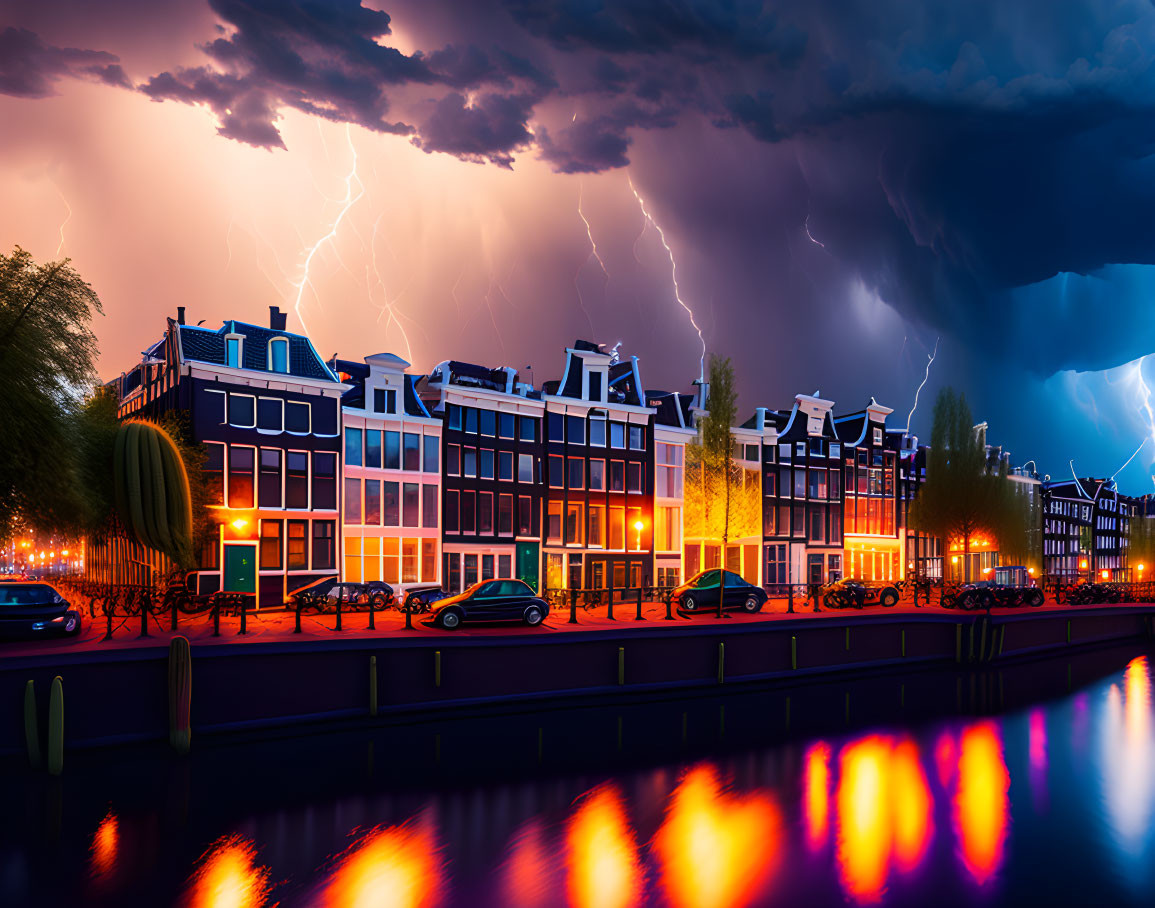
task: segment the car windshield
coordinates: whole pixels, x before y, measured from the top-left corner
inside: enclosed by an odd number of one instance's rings
[[[56,596],[55,589],[45,584],[0,584],[0,606],[26,606],[49,605],[54,603]]]
[[[701,588],[713,586],[718,584],[718,577],[719,573],[716,569],[706,571],[699,575],[695,583],[696,587]]]

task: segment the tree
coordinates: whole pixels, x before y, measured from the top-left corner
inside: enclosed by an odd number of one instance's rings
[[[0,389],[0,424],[4,429],[5,452],[0,459],[0,538],[20,527],[62,532],[76,529],[93,516],[80,477],[80,454],[75,433],[83,396],[96,382],[97,341],[90,327],[93,314],[103,312],[97,295],[65,259],[40,266],[19,246],[8,256],[0,255]]]
[[[760,473],[744,470],[735,462],[732,429],[737,415],[737,396],[730,359],[714,355],[709,360],[707,413],[698,420],[699,436],[686,450],[685,531],[687,536],[721,540],[721,553],[718,614],[722,614],[725,579],[726,552],[730,538],[758,534],[761,522]]]
[[[1140,507],[1139,512],[1129,519],[1127,556],[1129,565],[1133,572],[1133,579],[1142,580],[1145,574],[1149,577],[1155,577],[1155,517],[1146,516],[1143,512],[1143,507]],[[1143,565],[1144,570],[1140,571],[1138,565]]]
[[[931,446],[927,460],[927,477],[911,507],[910,523],[913,528],[939,539],[944,553],[949,551],[950,540],[962,542],[964,561],[964,579],[970,581],[970,540],[981,531],[996,537],[999,529],[1013,526],[1015,504],[1004,469],[995,474],[987,470],[985,440],[975,429],[970,409],[964,396],[946,387],[939,393],[934,410]]]

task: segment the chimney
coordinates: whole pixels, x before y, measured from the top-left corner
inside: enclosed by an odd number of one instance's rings
[[[287,317],[287,313],[282,313],[278,306],[270,306],[270,329],[277,331],[283,331],[286,329]]]
[[[182,306],[177,306],[177,320],[178,324],[183,325],[185,324],[185,315],[186,307]]]

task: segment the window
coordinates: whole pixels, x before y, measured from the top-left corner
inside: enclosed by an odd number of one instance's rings
[[[681,509],[676,507],[657,507],[655,511],[654,530],[655,537],[654,542],[656,551],[675,552],[681,549]]]
[[[883,430],[879,427],[875,427],[873,430],[873,444],[876,446],[881,446],[883,442]]]
[[[400,526],[399,484],[394,481],[381,481],[381,512],[383,525],[390,527]]]
[[[404,433],[403,438],[403,469],[410,471],[418,471],[421,469],[420,462],[420,451],[421,435],[413,433]]]
[[[525,496],[519,496],[518,501],[518,529],[517,531],[519,536],[530,536],[534,535],[532,498]]]
[[[827,496],[827,471],[820,469],[811,469],[809,476],[809,495],[811,499],[825,499]]]
[[[593,491],[605,491],[605,460],[596,459],[589,462],[589,489]]]
[[[252,508],[254,504],[254,471],[255,449],[250,447],[230,446],[229,453],[228,505],[232,508]]]
[[[456,533],[459,529],[459,493],[455,490],[446,491],[445,500],[445,509],[443,517],[444,531],[447,533]]]
[[[796,456],[800,459],[804,458],[806,453],[806,446],[805,442],[800,441],[795,444],[795,452]]]
[[[485,479],[493,479],[495,474],[494,471],[494,451],[491,449],[481,449],[479,453],[479,477]]]
[[[228,396],[228,421],[231,426],[239,428],[252,428],[256,426],[256,398],[250,395],[230,394]]]
[[[777,495],[777,473],[768,469],[763,476],[763,491],[765,496],[770,497]]]
[[[437,473],[439,469],[439,446],[440,440],[439,436],[430,434],[423,435],[423,459],[422,468],[423,472],[432,473]]]
[[[463,491],[461,497],[461,532],[471,534],[476,532],[476,493],[472,491]]]
[[[498,508],[497,531],[498,535],[503,535],[508,536],[513,534],[513,496],[509,494],[502,494],[498,496]]]
[[[550,455],[548,458],[548,474],[549,486],[553,488],[562,488],[564,484],[564,479],[563,475],[564,467],[564,458],[559,455]]]
[[[515,418],[513,413],[501,412],[498,416],[498,436],[504,439],[513,439],[515,436]]]
[[[606,513],[604,505],[589,504],[589,515],[587,545],[591,548],[604,548],[606,543],[605,530]]]
[[[336,564],[335,555],[334,521],[313,521],[313,540],[312,565],[314,570],[333,570]]]
[[[756,444],[746,444],[743,446],[744,452],[743,459],[750,461],[760,461],[759,450],[759,446]]]
[[[776,517],[777,511],[772,505],[768,505],[763,508],[763,536],[770,536],[776,535]]]
[[[841,443],[831,442],[829,446],[829,457],[833,459],[838,459],[841,455]]]
[[[260,507],[277,508],[282,507],[282,462],[283,452],[279,449],[261,448],[259,458],[258,502]]]
[[[638,525],[642,523],[640,508],[634,507],[630,507],[628,511],[627,539],[630,544],[631,550],[636,551],[642,551],[645,542],[644,529],[638,529]]]
[[[475,554],[465,554],[463,558],[463,588],[467,589],[478,581],[478,556]]]
[[[629,428],[629,446],[631,450],[645,450],[645,440],[644,427],[640,426],[632,425]]]
[[[307,521],[299,520],[289,520],[288,527],[287,570],[304,570],[308,568],[306,542]]]
[[[314,452],[313,460],[312,506],[314,510],[331,510],[336,509],[336,454],[328,452]]]
[[[288,340],[284,338],[275,338],[269,341],[269,367],[270,371],[281,373],[288,373],[289,369],[289,361]]]
[[[658,443],[656,453],[656,485],[655,494],[660,497],[681,498],[683,494],[683,458],[684,450],[681,445]]]
[[[570,415],[566,417],[566,423],[567,441],[571,444],[585,444],[585,422],[584,418]]]
[[[800,468],[794,470],[793,481],[793,497],[800,499],[805,498],[806,494],[806,474],[804,469]]]
[[[381,526],[381,481],[374,479],[366,479],[364,486],[364,524],[372,526]]]
[[[378,388],[373,390],[373,412],[382,413],[388,412],[386,405],[386,390]]]
[[[610,441],[611,447],[620,449],[625,447],[625,425],[617,422],[612,422],[609,424],[610,432]]]
[[[391,469],[395,470],[401,468],[400,442],[400,433],[396,431],[387,431],[383,432],[384,440],[383,465],[385,469]]]
[[[533,458],[532,454],[518,454],[518,481],[524,483],[532,483],[534,479]]]
[[[464,416],[464,423],[465,427],[464,431],[469,434],[477,434],[478,430],[478,411],[474,408],[463,408]]]
[[[828,474],[829,480],[828,490],[830,499],[838,499],[841,494],[841,471],[838,469],[831,469]]]
[[[636,493],[641,493],[643,490],[643,464],[635,462],[627,463],[626,488],[627,492]]]
[[[803,537],[805,534],[805,507],[797,505],[793,509],[792,534],[795,537]]]
[[[570,457],[568,460],[568,488],[575,490],[580,490],[585,488],[585,459],[578,457]]]
[[[778,446],[778,459],[780,463],[790,461],[792,458],[792,449],[790,443],[780,443]]]
[[[604,447],[606,443],[606,420],[604,416],[591,416],[589,424],[589,444],[592,446]]]
[[[436,581],[437,563],[437,540],[428,538],[421,541],[421,583],[431,583]]]
[[[500,451],[498,454],[498,479],[504,481],[513,481],[513,453],[508,451]]]
[[[503,555],[498,555],[498,577],[512,577],[512,559],[510,555],[505,554]],[[507,591],[521,595],[524,591],[524,586],[518,582],[517,584],[507,584]]]
[[[230,335],[226,337],[226,366],[233,368],[241,368],[242,364],[242,349],[243,337],[238,335]]]
[[[308,508],[308,490],[309,457],[306,452],[288,451],[286,455],[285,505],[287,508],[302,509]]]
[[[842,542],[842,509],[836,505],[830,508],[830,542],[837,544]]]
[[[463,447],[463,476],[474,479],[477,475],[477,453],[475,448],[471,447]]]
[[[207,454],[203,469],[205,475],[209,505],[224,505],[225,501],[224,494],[225,485],[224,480],[224,467],[225,445],[217,443],[210,442],[205,444]]]
[[[787,546],[783,543],[766,546],[767,562],[765,580],[766,584],[784,584],[788,582]]]
[[[402,524],[406,527],[419,527],[419,483],[403,483],[402,488]]]
[[[285,401],[285,431],[295,434],[309,434],[311,427],[311,421],[310,404],[301,402]]]
[[[278,520],[260,520],[260,537],[259,568],[263,570],[280,570],[282,566],[282,549],[281,536],[282,522]]]
[[[564,442],[564,420],[561,413],[551,412],[547,414],[547,437],[549,442]]]
[[[496,436],[496,412],[484,409],[479,411],[479,429],[481,435],[492,437]]]
[[[821,457],[823,453],[823,442],[821,438],[809,438],[809,453],[811,457]]]
[[[451,476],[460,476],[460,446],[455,444],[449,444],[446,449],[447,453],[446,460],[446,475]]]
[[[564,543],[569,544],[579,544],[583,542],[582,536],[583,522],[583,505],[578,502],[569,502],[566,506],[566,515],[564,531]]]
[[[345,462],[347,466],[362,466],[363,462],[363,453],[362,449],[363,441],[363,434],[360,428],[345,427]]]
[[[612,550],[625,550],[625,507],[609,507],[609,514],[608,543],[608,548]]]
[[[223,391],[215,391],[206,389],[203,397],[197,401],[201,406],[206,424],[211,425],[223,425],[227,423],[226,415],[227,401],[227,394]]]
[[[810,512],[809,542],[826,542],[826,531],[825,522],[826,510],[825,506],[812,506]]]
[[[462,418],[461,409],[458,405],[452,404],[448,404],[448,420],[449,428],[453,430],[461,430],[462,426]]]
[[[344,524],[349,525],[361,524],[362,520],[362,480],[358,478],[346,478],[344,482]]]
[[[555,543],[561,542],[562,536],[562,529],[561,525],[562,515],[562,502],[558,501],[549,501],[547,507],[547,518],[546,531],[547,541]]]
[[[625,490],[625,463],[622,461],[610,461],[609,466],[609,491],[614,492],[621,492]]]
[[[367,430],[365,434],[364,459],[364,466],[371,468],[380,468],[382,464],[382,443],[380,430]]]
[[[495,576],[494,569],[494,556],[491,554],[483,554],[481,561],[481,580],[491,580]],[[500,595],[500,585],[494,584],[489,589],[489,595]]]
[[[278,399],[261,397],[257,401],[257,429],[271,432],[282,432],[283,426],[284,402]]]
[[[601,372],[591,370],[587,372],[588,399],[592,401],[602,401],[602,381],[603,377]]]
[[[533,418],[525,416],[519,416],[519,437],[522,442],[535,442],[537,438],[536,423]]]
[[[386,582],[395,583],[400,583],[400,560],[399,556],[400,546],[400,540],[396,538],[382,538],[383,562],[383,578]]]

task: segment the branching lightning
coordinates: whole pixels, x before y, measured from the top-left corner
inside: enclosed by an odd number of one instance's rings
[[[815,238],[811,232],[809,226],[809,213],[804,221],[804,229],[810,241],[822,248],[825,249],[825,244]]]
[[[379,323],[382,316],[387,316],[386,325],[386,332],[390,324],[395,325],[400,332],[407,350],[406,359],[412,363],[412,348],[406,331],[399,319],[394,309],[397,299],[405,292],[406,286],[394,298],[390,299],[383,279],[378,267],[377,254],[377,242],[379,226],[383,213],[374,222],[370,243],[371,267],[378,286],[381,288],[384,304],[381,308],[381,314],[378,318]],[[370,302],[375,305],[371,286],[369,292]],[[366,265],[366,280],[368,285],[369,270],[370,266]]]
[[[57,258],[61,257],[65,244],[65,226],[69,223],[73,216],[73,212],[69,203],[63,193],[55,182],[52,182],[53,187],[64,204],[67,211],[66,217],[61,223],[59,227],[59,241],[56,253]]]
[[[352,158],[351,168],[345,179],[345,196],[340,201],[342,207],[328,232],[319,238],[306,252],[301,280],[293,284],[297,291],[293,305],[294,311],[302,326],[303,331],[308,335],[308,329],[301,312],[301,308],[306,287],[310,288],[317,295],[311,282],[310,271],[313,260],[322,246],[333,241],[342,222],[349,211],[364,193],[364,186],[357,173],[358,156],[351,135],[351,127],[346,125],[346,135]]]
[[[936,338],[935,346],[932,351],[928,356],[924,378],[917,388],[914,397],[913,405],[908,417],[906,428],[906,433],[910,434],[910,428],[913,416],[918,406],[919,395],[929,378],[929,372],[937,354],[937,349],[941,338]]]
[[[596,260],[607,280],[611,277],[598,251],[596,243],[592,235],[591,225],[583,212],[582,205],[582,199],[584,191],[584,183],[579,183],[579,194],[577,211],[586,228],[587,236],[590,244],[592,257]]]
[[[705,381],[705,374],[704,365],[706,353],[706,346],[703,333],[698,325],[692,309],[681,297],[677,276],[677,266],[673,252],[666,239],[663,231],[647,209],[644,201],[632,183],[632,178],[627,174],[629,185],[632,192],[638,203],[646,222],[654,227],[668,256],[671,267],[671,275],[676,302],[687,312],[692,326],[697,334],[701,345],[700,366],[700,380]]]
[[[1113,479],[1124,469],[1129,465],[1149,441],[1155,441],[1155,409],[1152,402],[1152,390],[1148,385],[1143,374],[1143,365],[1151,354],[1148,354],[1133,362],[1127,377],[1133,385],[1138,403],[1138,409],[1147,426],[1147,434],[1133,453],[1111,477]],[[1155,483],[1155,474],[1151,478]]]

